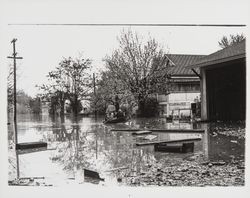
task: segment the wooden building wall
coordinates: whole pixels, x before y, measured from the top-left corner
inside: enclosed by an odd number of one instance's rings
[[[206,90],[206,104],[203,101],[203,110],[205,105],[206,105],[207,111],[207,116],[203,114],[203,118],[207,117],[208,120],[221,120],[225,121],[232,120],[245,120],[246,106],[246,64],[245,59],[240,59],[240,60],[219,64],[210,68],[209,67],[205,69],[205,82],[206,86],[202,85]],[[203,97],[204,99],[204,92]]]

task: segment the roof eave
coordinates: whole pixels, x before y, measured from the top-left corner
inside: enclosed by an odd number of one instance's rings
[[[218,64],[226,62],[235,60],[243,58],[246,58],[246,53],[241,53],[243,54],[240,54],[233,56],[228,57],[220,59],[218,59],[202,63],[200,63],[192,65],[186,66],[186,68],[190,69],[204,67]]]

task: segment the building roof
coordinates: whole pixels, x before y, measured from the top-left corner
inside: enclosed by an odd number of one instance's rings
[[[204,57],[193,64],[191,64],[186,68],[194,68],[207,66],[234,60],[247,57],[246,56],[246,51],[245,42],[245,38],[244,40],[238,43],[220,50],[213,53],[209,55]]]
[[[202,58],[206,57],[204,56],[206,55],[197,55],[179,54],[168,54],[165,56],[169,59],[171,67],[169,70],[169,73],[173,76],[196,76],[192,70],[188,68],[186,68],[186,66],[194,64]]]

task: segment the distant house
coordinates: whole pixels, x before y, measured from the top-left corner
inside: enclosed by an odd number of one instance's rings
[[[188,69],[200,68],[201,74],[201,116],[202,120],[245,120],[246,108],[246,58],[245,39],[239,43],[229,47],[223,49],[209,55],[205,57],[193,64],[187,67]]]
[[[205,57],[205,55],[197,55],[175,54],[167,54],[166,57],[168,60],[171,68],[167,71],[170,75],[170,82],[168,88],[168,92],[166,93],[158,94],[158,100],[160,107],[160,114],[169,117],[173,115],[173,114],[177,114],[185,116],[191,116],[191,104],[200,99],[200,85],[199,70],[191,70],[186,68],[186,66],[192,64]]]
[[[49,115],[49,107],[50,103],[46,101],[42,101],[41,106],[41,111],[42,115]]]
[[[82,109],[80,113],[80,114],[84,115],[88,115],[90,112],[90,100],[81,100]]]

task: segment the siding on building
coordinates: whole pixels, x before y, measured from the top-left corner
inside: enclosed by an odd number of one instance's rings
[[[200,79],[191,69],[187,69],[186,66],[192,64],[205,57],[204,55],[197,55],[175,54],[168,54],[167,57],[171,62],[171,67],[168,72],[170,75],[170,81],[168,89],[169,93],[163,94],[158,94],[158,100],[160,107],[160,114],[168,117],[175,113],[180,109],[181,109],[179,113],[185,116],[191,116],[191,103],[194,103],[195,101],[200,99]],[[199,74],[199,70],[195,71]]]

